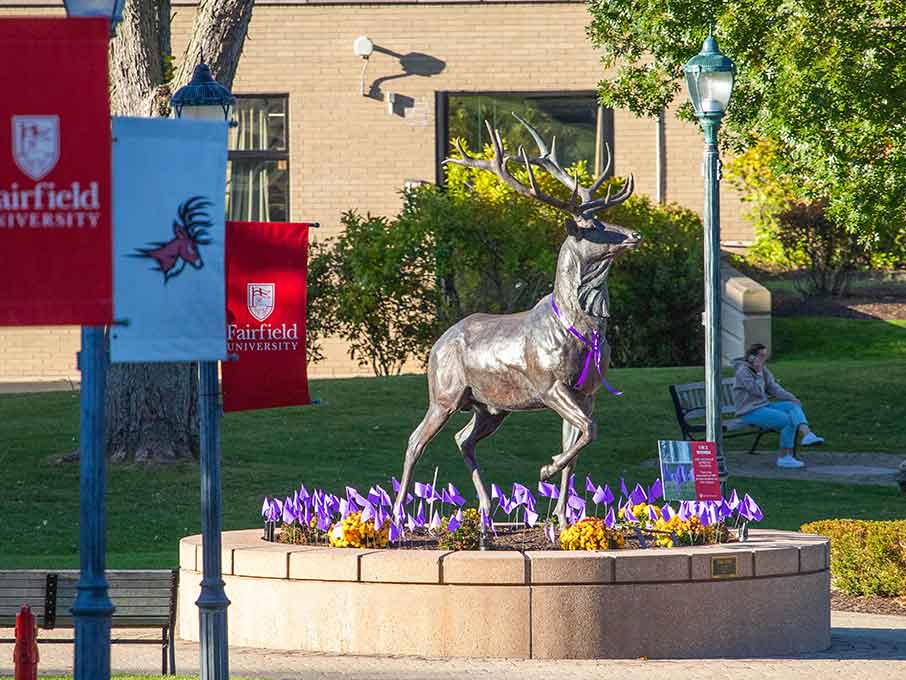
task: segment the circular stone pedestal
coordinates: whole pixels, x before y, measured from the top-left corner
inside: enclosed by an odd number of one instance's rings
[[[265,543],[257,529],[223,533],[223,574],[229,600],[229,643],[241,646],[348,654],[534,658],[618,658],[757,657],[815,652],[830,647],[828,539],[822,537],[788,532],[752,530],[748,542],[717,546],[593,552],[555,551],[499,551],[473,552],[337,549]],[[201,536],[190,536],[180,542],[179,636],[197,641],[199,628],[197,606],[202,567]]]

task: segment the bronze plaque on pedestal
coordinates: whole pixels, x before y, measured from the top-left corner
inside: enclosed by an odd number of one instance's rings
[[[731,556],[729,557],[711,557],[711,578],[729,578],[737,576],[737,556]]]

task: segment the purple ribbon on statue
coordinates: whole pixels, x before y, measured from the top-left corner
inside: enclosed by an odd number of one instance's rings
[[[600,335],[596,328],[592,333],[592,339],[590,340],[581,333],[572,325],[567,325],[568,323],[561,314],[552,295],[551,300],[552,307],[554,312],[557,317],[574,337],[584,344],[587,348],[584,365],[580,376],[576,386],[578,388],[582,386],[588,375],[590,365],[594,362],[595,367],[602,383],[609,392],[615,396],[622,396],[622,392],[618,391],[611,387],[603,376],[601,370],[601,361],[602,355]]]

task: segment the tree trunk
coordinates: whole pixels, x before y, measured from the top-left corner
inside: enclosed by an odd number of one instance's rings
[[[122,19],[110,49],[110,94],[112,114],[145,117],[169,115],[169,97],[173,91],[188,81],[201,53],[212,70],[213,76],[227,87],[231,87],[251,16],[254,0],[202,0],[198,6],[191,37],[183,61],[171,83],[166,80],[172,74],[170,48],[170,0],[127,0]],[[113,364],[108,371],[106,390],[107,453],[111,460],[144,462],[172,460],[194,456],[198,449],[197,396],[197,364]]]

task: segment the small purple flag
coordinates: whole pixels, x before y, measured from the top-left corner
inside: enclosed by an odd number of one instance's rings
[[[595,491],[592,499],[595,505],[602,503],[606,503],[606,494],[604,489],[598,486]]]
[[[649,489],[648,498],[649,502],[655,502],[663,496],[663,486],[662,482],[659,477]]]
[[[621,493],[623,497],[629,497],[629,493],[626,486],[624,479],[624,478],[621,477],[620,482],[620,487]]]
[[[466,501],[460,494],[458,490],[452,483],[448,483],[447,489],[452,503],[460,507],[464,505]]]
[[[647,500],[647,496],[643,487],[638,483],[630,495],[629,498],[633,505],[640,505]]]
[[[552,544],[556,544],[556,537],[554,527],[552,523],[548,523],[545,528],[545,534],[548,539]]]
[[[590,476],[586,476],[585,485],[585,491],[590,493],[594,493],[597,489]]]
[[[736,489],[734,488],[731,493],[730,497],[728,500],[728,504],[731,509],[735,511],[739,505],[740,501]]]
[[[616,522],[615,512],[613,507],[611,507],[605,516],[604,521],[605,527],[609,528],[607,529],[613,528]]]
[[[429,528],[433,531],[438,529],[441,525],[441,520],[437,511],[434,511]]]
[[[540,496],[555,499],[559,497],[559,491],[555,484],[539,481],[538,484],[538,492]]]
[[[448,526],[448,531],[451,533],[455,532],[461,525],[462,521],[462,511],[460,510],[454,515],[449,519]]]
[[[744,501],[747,504],[749,512],[753,521],[761,521],[763,518],[763,512],[755,501],[755,500],[750,497],[749,494],[745,494]]]

